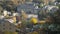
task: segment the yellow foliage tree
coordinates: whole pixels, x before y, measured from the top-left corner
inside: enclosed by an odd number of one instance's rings
[[[31,34],[37,34],[39,33],[35,31]]]
[[[18,0],[12,0],[13,3],[17,5],[18,5]]]
[[[34,31],[35,32],[30,32],[26,34],[38,34],[38,32]]]
[[[11,32],[11,34],[18,34],[18,32]]]
[[[10,32],[8,31],[4,31],[4,34],[10,34]]]
[[[22,16],[25,20],[27,17],[27,15],[22,9],[21,14],[22,12]]]
[[[14,15],[13,20],[15,24],[16,22],[16,17]]]
[[[27,18],[27,15],[26,14],[22,14],[23,18]]]
[[[4,31],[4,34],[18,34],[18,32],[14,32],[8,31]]]
[[[37,18],[32,18],[31,21],[34,25],[35,24],[38,22]]]

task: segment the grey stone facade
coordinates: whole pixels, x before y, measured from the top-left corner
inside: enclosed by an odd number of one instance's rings
[[[15,32],[16,30],[16,26],[13,24],[9,22],[4,20],[0,20],[0,31],[5,32],[3,31],[8,31]]]

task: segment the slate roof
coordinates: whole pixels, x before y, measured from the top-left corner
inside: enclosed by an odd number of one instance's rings
[[[40,11],[40,8],[36,8],[38,9],[34,8],[37,6],[34,6],[34,2],[33,4],[31,3],[24,3],[26,4],[18,5],[17,10],[19,13],[22,9],[26,12],[33,12],[31,13],[38,11]]]

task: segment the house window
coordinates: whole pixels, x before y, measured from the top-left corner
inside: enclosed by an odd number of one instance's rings
[[[11,30],[13,28],[8,28]]]
[[[13,26],[13,24],[9,24],[9,26]]]
[[[10,25],[11,27],[11,24]]]
[[[5,26],[5,24],[2,25]]]
[[[5,28],[2,29],[5,30]]]

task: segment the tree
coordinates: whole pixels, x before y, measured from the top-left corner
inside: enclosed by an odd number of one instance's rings
[[[55,22],[60,24],[60,15],[59,17],[60,13],[60,5],[59,8],[56,13],[57,13],[57,16],[55,16]]]
[[[4,9],[8,11],[16,11],[16,6],[18,6],[11,1],[6,1],[4,0],[1,5],[3,8]]]
[[[31,23],[36,24],[37,24],[38,21],[37,18],[31,18]]]

